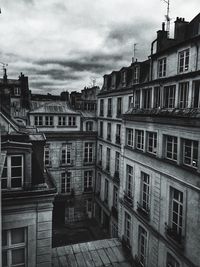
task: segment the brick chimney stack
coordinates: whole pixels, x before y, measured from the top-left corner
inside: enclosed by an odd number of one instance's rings
[[[184,40],[186,32],[187,26],[188,23],[190,23],[184,20],[186,19],[179,17],[181,18],[177,17],[175,22],[173,23],[175,23],[174,38],[175,40],[180,41]]]

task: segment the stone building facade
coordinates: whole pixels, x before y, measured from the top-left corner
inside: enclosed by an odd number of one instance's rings
[[[25,131],[18,126],[14,121],[1,112],[0,115],[1,139],[1,168],[2,218],[2,238],[1,242],[2,256],[2,266],[21,266],[34,267],[51,266],[52,232],[52,217],[53,203],[56,192],[56,188],[48,172],[44,169],[43,160],[43,155],[45,140],[44,135],[33,131]]]
[[[200,248],[199,222],[199,199],[200,193],[199,170],[200,153],[199,140],[200,135],[199,128],[200,56],[199,48],[200,42],[200,34],[199,30],[200,13],[191,22],[187,22],[182,18],[177,18],[175,25],[175,34],[174,39],[169,39],[163,24],[162,30],[157,32],[157,39],[152,42],[152,50],[148,61],[142,62],[134,62],[131,66],[104,76],[104,85],[98,97],[98,146],[96,188],[96,216],[104,225],[104,216],[106,221],[106,226],[112,235],[116,233],[114,229],[118,228],[117,232],[123,243],[131,253],[136,266],[199,266],[200,264],[198,252]],[[122,118],[115,123],[116,111],[121,105],[125,103]],[[113,217],[113,205],[116,205],[118,215],[114,226]],[[118,177],[118,193],[116,193],[115,185],[116,177]],[[120,139],[120,146],[115,145]],[[116,172],[120,163],[119,173]],[[118,100],[122,95],[124,100]],[[130,97],[130,101],[126,100]]]

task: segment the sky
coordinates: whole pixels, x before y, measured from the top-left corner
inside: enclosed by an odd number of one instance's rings
[[[103,75],[131,64],[134,43],[136,43],[136,56],[138,60],[146,60],[150,52],[150,47],[151,43],[156,37],[156,31],[161,29],[161,25],[165,18],[167,6],[164,0],[67,0],[0,0],[1,13],[0,16],[0,62],[8,64],[7,69],[8,78],[17,78],[21,72],[29,77],[29,87],[33,93],[45,93],[60,94],[60,92],[68,90],[69,92],[75,90],[79,91],[86,86],[90,86],[94,83],[101,87],[103,80]],[[175,17],[183,17],[189,21],[195,17],[200,11],[200,4],[199,0],[170,0],[170,7],[171,29],[173,29]],[[4,75],[2,65],[0,68],[0,76]]]

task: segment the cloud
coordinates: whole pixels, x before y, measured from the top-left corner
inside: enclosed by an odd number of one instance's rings
[[[102,76],[106,73],[119,69],[130,64],[133,53],[133,44],[137,42],[137,56],[139,60],[146,59],[150,51],[150,43],[155,37],[156,31],[160,28],[166,12],[166,5],[163,1],[157,0],[148,1],[144,0],[137,1],[131,0],[102,0],[98,1],[90,0],[75,0],[71,1],[55,0],[1,0],[1,7],[2,10],[0,28],[1,34],[0,40],[1,44],[0,54],[2,62],[8,63],[8,75],[13,78],[18,77],[19,73],[22,72],[29,76],[30,86],[30,90],[59,93],[64,89],[75,90],[80,90],[91,82],[91,77],[96,77],[98,83],[101,87],[102,81]],[[171,17],[184,16],[187,14],[188,19],[192,19],[196,14],[196,10],[198,10],[198,4],[197,0],[193,0],[183,3],[182,0],[178,0],[171,3]]]

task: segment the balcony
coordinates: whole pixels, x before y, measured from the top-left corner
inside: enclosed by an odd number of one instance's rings
[[[112,206],[111,212],[114,218],[118,219],[118,211],[116,207]]]
[[[124,204],[127,205],[127,206],[132,208],[133,206],[133,197],[128,194],[128,193],[124,191]]]
[[[138,202],[137,203],[137,210],[139,214],[147,220],[149,221],[150,219],[150,209],[148,208],[144,208],[143,205]]]
[[[182,250],[184,247],[184,237],[174,229],[165,223],[165,232],[167,237],[174,243],[176,244],[174,245],[178,245]]]
[[[121,137],[118,135],[116,135],[116,144],[119,144],[120,146],[121,142]]]

